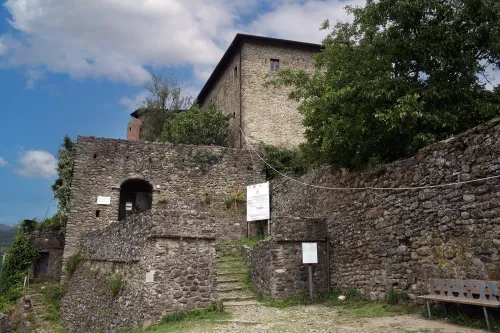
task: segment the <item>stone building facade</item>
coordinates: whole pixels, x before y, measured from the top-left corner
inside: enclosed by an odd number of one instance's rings
[[[239,193],[244,193],[248,184],[263,182],[265,178],[261,165],[251,159],[248,152],[224,147],[205,146],[176,145],[169,143],[153,143],[89,137],[79,137],[76,146],[76,154],[71,192],[71,202],[66,231],[65,258],[81,249],[81,237],[94,230],[101,229],[118,220],[120,212],[127,214],[143,210],[141,200],[150,200],[145,206],[154,212],[166,202],[173,202],[192,210],[193,214],[203,211],[217,221],[213,226],[217,240],[237,240],[247,235],[245,208],[234,205],[226,207],[227,200]]]
[[[256,36],[237,34],[233,41],[196,99],[202,107],[213,102],[222,113],[231,117],[229,142],[232,147],[244,147],[245,141],[240,130],[241,127],[250,142],[261,142],[282,147],[297,147],[300,143],[304,142],[302,118],[298,111],[298,104],[288,98],[290,90],[282,87],[265,87],[266,78],[275,74],[279,68],[288,68],[308,70],[312,70],[314,57],[321,49],[321,45]]]
[[[304,217],[326,220],[326,236],[330,245],[330,281],[333,288],[344,289],[354,287],[373,299],[383,299],[390,288],[406,291],[412,297],[428,293],[428,278],[454,278],[490,280],[500,280],[500,119],[496,119],[450,139],[422,149],[415,156],[363,172],[351,173],[323,167],[300,178],[303,183],[339,188],[363,187],[373,189],[357,190],[332,190],[310,187],[285,179],[272,182],[272,231],[283,216]],[[281,285],[273,286],[274,290],[300,288],[284,280]],[[297,269],[296,263],[292,266],[283,261],[283,265],[272,268],[282,270]],[[427,187],[432,187],[412,189],[397,189],[402,187]],[[458,185],[448,185],[457,182],[467,182]],[[396,189],[390,190],[377,190],[388,187]],[[478,182],[467,181],[488,178]],[[270,287],[264,286],[262,291],[267,291]]]

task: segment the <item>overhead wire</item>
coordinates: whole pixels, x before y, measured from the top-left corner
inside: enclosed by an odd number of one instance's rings
[[[500,178],[500,175],[485,177],[471,180],[454,182],[450,183],[432,185],[418,186],[392,187],[330,187],[312,184],[308,184],[297,179],[291,177],[279,171],[273,166],[266,161],[256,150],[250,143],[243,130],[240,128],[242,134],[248,147],[258,156],[260,160],[275,172],[284,178],[304,186],[320,189],[327,190],[350,191],[361,191],[365,190],[380,191],[392,191],[415,190],[429,189],[438,188],[451,187],[460,185],[485,181]]]

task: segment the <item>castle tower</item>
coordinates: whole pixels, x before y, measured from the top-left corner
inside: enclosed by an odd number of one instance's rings
[[[126,139],[130,141],[140,141],[142,136],[142,132],[144,124],[142,117],[140,117],[139,113],[140,109],[137,110],[130,114],[134,118],[129,121],[127,128],[127,132]]]

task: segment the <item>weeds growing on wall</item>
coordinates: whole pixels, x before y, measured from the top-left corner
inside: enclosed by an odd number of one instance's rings
[[[76,252],[68,257],[65,266],[66,271],[69,273],[69,276],[72,276],[75,271],[76,271],[78,264],[84,260],[84,255],[80,252]]]
[[[120,275],[114,275],[109,279],[108,284],[108,288],[113,296],[114,297],[116,297],[120,292],[123,288],[125,284],[125,282],[122,276]]]

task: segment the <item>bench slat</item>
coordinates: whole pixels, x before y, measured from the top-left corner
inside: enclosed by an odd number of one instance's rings
[[[489,307],[500,308],[500,302],[496,301],[492,301],[477,299],[470,299],[466,298],[452,297],[437,295],[425,295],[423,296],[418,296],[418,298],[429,300],[444,302],[465,304],[482,306]]]

